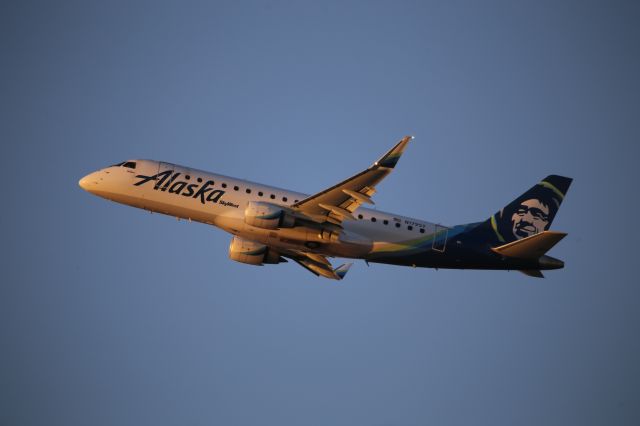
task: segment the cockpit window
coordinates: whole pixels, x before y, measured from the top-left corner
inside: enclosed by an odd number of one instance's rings
[[[136,168],[136,162],[125,162],[123,165],[123,167],[134,169]]]
[[[122,163],[115,164],[109,167],[118,167],[122,166],[125,162],[120,162]]]

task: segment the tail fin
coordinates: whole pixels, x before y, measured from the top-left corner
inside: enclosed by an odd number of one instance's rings
[[[485,226],[491,228],[499,242],[505,244],[540,233],[549,229],[556,214],[572,182],[571,178],[554,175],[550,175],[534,186],[505,207],[493,215],[485,222]]]

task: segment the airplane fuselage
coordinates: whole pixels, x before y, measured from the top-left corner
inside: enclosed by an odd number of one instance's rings
[[[146,210],[215,226],[240,238],[266,245],[282,253],[303,252],[331,257],[362,259],[366,261],[417,267],[495,269],[555,269],[563,266],[560,262],[506,258],[491,251],[488,243],[474,237],[473,229],[481,222],[448,227],[401,215],[360,207],[353,214],[353,220],[345,220],[341,226],[297,218],[286,225],[271,229],[247,224],[245,209],[250,202],[262,202],[288,209],[309,195],[279,188],[168,163],[149,160],[132,160],[91,173],[80,181],[80,186],[91,193],[113,201]]]

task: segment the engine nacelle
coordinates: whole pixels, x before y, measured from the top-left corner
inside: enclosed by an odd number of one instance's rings
[[[265,229],[272,229],[292,227],[294,226],[295,221],[294,217],[288,214],[280,207],[270,203],[252,201],[248,203],[244,213],[244,220],[246,224]]]
[[[279,255],[279,254],[265,245],[233,236],[229,248],[229,258],[235,261],[252,265],[275,264],[287,261]]]

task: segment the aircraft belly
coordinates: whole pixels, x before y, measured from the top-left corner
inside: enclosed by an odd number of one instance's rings
[[[362,258],[371,250],[371,244],[367,241],[354,241],[353,239],[344,241],[340,237],[336,240],[327,240],[322,238],[318,229],[300,226],[292,228],[282,228],[271,230],[251,226],[243,223],[242,229],[236,234],[242,238],[258,242],[277,249],[298,251],[316,253],[333,257]]]
[[[441,252],[430,250],[419,253],[410,254],[405,256],[378,256],[368,259],[369,262],[389,264],[405,266],[452,269],[473,269],[496,270],[542,269],[550,269],[540,265],[537,259],[511,259],[487,253],[471,250],[457,250],[453,247],[449,251]]]

